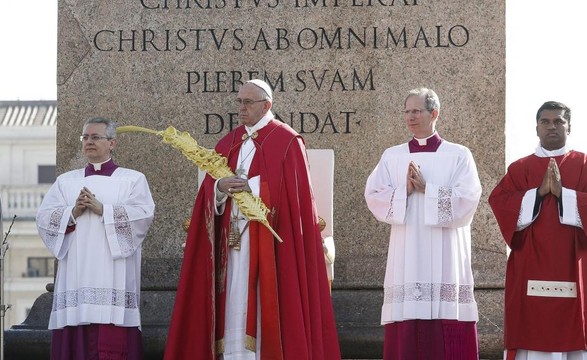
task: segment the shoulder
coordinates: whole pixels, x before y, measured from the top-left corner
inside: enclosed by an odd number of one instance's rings
[[[520,158],[512,162],[509,166],[510,167],[517,167],[524,166],[529,163],[533,163],[540,159],[539,157],[533,154],[530,154],[530,155]]]
[[[513,174],[524,173],[534,168],[544,161],[543,159],[549,160],[546,158],[541,158],[533,154],[520,158],[510,163],[507,167],[507,173]]]
[[[269,141],[273,142],[276,146],[283,145],[288,146],[294,139],[298,138],[303,140],[302,136],[300,135],[293,129],[287,124],[277,119],[274,119],[259,131],[260,138],[264,139],[263,141]]]
[[[448,141],[443,139],[442,144],[441,142],[440,148],[444,151],[451,151],[458,152],[469,153],[471,152],[469,148],[464,145]]]
[[[408,143],[405,143],[397,145],[388,148],[383,152],[382,157],[392,157],[397,155],[409,153],[409,150]]]
[[[470,159],[474,161],[473,155],[470,149],[464,145],[452,142],[445,140],[443,140],[437,152],[451,153],[455,156],[462,158],[466,158]]]
[[[584,153],[579,151],[571,150],[568,154],[574,158],[580,158],[587,159],[587,154]]]
[[[241,125],[236,128],[232,130],[221,138],[217,143],[215,147],[216,152],[221,154],[226,155],[235,142],[235,139],[240,139],[242,135],[245,131],[244,132],[244,127],[245,126]]]
[[[275,119],[274,119],[263,128],[258,140],[265,145],[262,147],[268,151],[276,151],[280,152],[283,151],[287,152],[291,147],[296,148],[305,149],[304,138],[300,135],[287,124]]]
[[[83,168],[79,168],[81,169],[77,169],[66,172],[62,174],[57,177],[56,181],[67,180],[67,179],[83,177],[85,176],[85,169]]]
[[[111,176],[120,177],[125,177],[135,179],[142,179],[146,178],[144,174],[143,173],[136,170],[131,169],[122,167],[118,167]]]
[[[245,132],[244,127],[244,125],[240,125],[230,131],[225,135],[218,141],[219,143],[226,142],[230,142],[238,136],[236,135],[243,136],[241,135]]]
[[[274,119],[266,126],[272,126],[278,134],[292,138],[296,137],[300,137],[302,136],[298,133],[289,125],[276,119]]]

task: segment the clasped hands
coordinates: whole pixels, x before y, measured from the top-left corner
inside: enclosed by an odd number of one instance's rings
[[[87,187],[83,187],[79,194],[74,207],[72,213],[75,219],[81,215],[88,209],[96,214],[100,216],[103,214],[103,206],[101,202],[97,200],[95,196]]]
[[[411,160],[408,167],[407,176],[407,180],[406,184],[407,188],[407,194],[410,195],[415,191],[425,193],[426,183],[421,172],[419,166],[412,161]]]
[[[251,192],[251,188],[249,187],[248,180],[237,176],[230,177],[226,177],[219,180],[217,186],[218,190],[232,197],[234,193],[239,193],[244,191]]]
[[[542,183],[538,189],[538,194],[542,197],[546,196],[547,194],[552,193],[555,197],[560,198],[562,192],[562,188],[561,177],[559,169],[555,159],[551,158],[549,162],[548,166],[543,178]]]

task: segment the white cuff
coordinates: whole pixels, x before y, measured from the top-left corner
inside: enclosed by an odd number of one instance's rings
[[[225,203],[228,198],[228,196],[226,193],[222,192],[218,189],[218,186],[219,180],[216,180],[214,187],[215,193],[216,205],[219,206],[224,203]]]
[[[562,189],[561,195],[563,211],[563,216],[559,218],[561,223],[567,225],[583,228],[578,209],[576,191],[571,189],[563,188]]]
[[[521,206],[520,208],[519,217],[517,222],[516,231],[522,230],[530,225],[535,219],[533,215],[537,192],[537,188],[532,188],[526,192],[522,200]],[[536,217],[539,213],[539,210],[536,215]]]
[[[69,220],[67,226],[72,226],[77,224],[75,217],[73,215],[73,210],[72,208],[72,213],[70,215]]]

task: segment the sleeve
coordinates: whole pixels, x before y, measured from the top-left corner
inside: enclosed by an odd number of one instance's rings
[[[578,227],[583,229],[582,223],[579,211],[577,200],[577,193],[575,190],[569,189],[563,187],[562,192],[562,208],[565,210],[560,218],[560,222],[563,224]]]
[[[455,228],[466,226],[470,224],[476,211],[480,198],[482,190],[475,162],[471,153],[468,149],[464,148],[464,152],[460,155],[453,172],[448,186],[427,183],[425,193],[425,224],[431,226]]]
[[[116,259],[125,258],[131,256],[141,245],[153,220],[155,206],[145,176],[141,173],[133,182],[130,187],[128,196],[125,195],[123,203],[113,204],[103,204],[103,217],[106,234],[113,258]]]
[[[220,179],[219,179],[214,182],[215,204],[216,204],[215,211],[215,215],[222,215],[224,212],[228,195],[219,191],[218,188],[218,183]],[[210,175],[205,175],[208,176]]]
[[[529,226],[538,216],[540,212],[540,207],[537,203],[537,188],[533,188],[528,190],[527,190],[522,198],[518,217],[516,227],[516,231],[522,230]],[[537,211],[536,211],[537,205],[538,207]]]
[[[75,235],[71,233],[66,234],[66,230],[68,225],[73,208],[73,204],[68,204],[66,198],[60,179],[57,179],[44,197],[42,202],[37,212],[36,221],[38,232],[45,245],[48,249],[58,260],[62,260],[66,255],[70,247],[72,240]]]
[[[393,174],[389,168],[389,163],[385,152],[378,164],[368,178],[365,189],[364,195],[368,207],[377,220],[390,224],[404,224],[405,220],[407,204],[407,191],[405,181],[405,175],[403,183],[394,183],[394,178],[400,179],[403,177],[398,174]]]
[[[497,221],[504,239],[507,244],[511,247],[515,232],[518,231],[518,224],[523,222],[520,215],[524,201],[524,197],[531,191],[520,179],[525,178],[519,173],[522,165],[516,162],[509,166],[506,174],[490,194],[488,201]],[[525,214],[533,211],[533,206],[526,196],[525,206],[528,210],[523,210]]]

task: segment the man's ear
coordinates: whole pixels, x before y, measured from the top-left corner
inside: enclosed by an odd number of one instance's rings
[[[271,100],[267,100],[266,102],[265,100],[264,107],[264,111],[266,112],[270,110],[272,106],[272,102]]]

